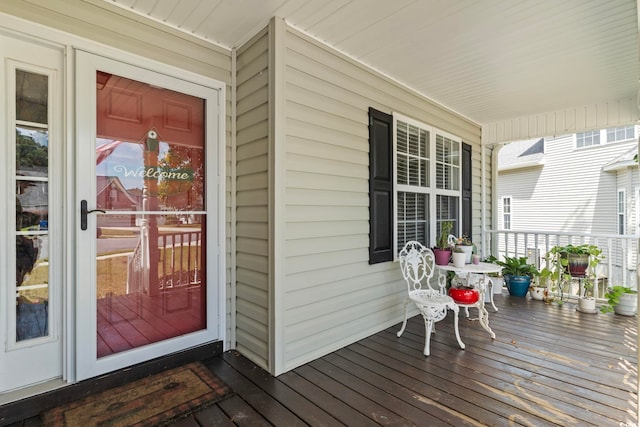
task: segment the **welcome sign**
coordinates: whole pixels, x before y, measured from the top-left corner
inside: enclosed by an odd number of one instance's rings
[[[130,168],[125,165],[115,165],[113,168],[115,172],[120,173],[126,178],[139,178],[149,180],[174,181],[189,182],[189,183],[193,182],[194,176],[193,170],[188,168],[180,169],[173,169],[157,166],[148,167],[142,166],[135,168]]]

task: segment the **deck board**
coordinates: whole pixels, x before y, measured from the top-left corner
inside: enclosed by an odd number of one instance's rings
[[[399,324],[276,377],[272,376],[234,350],[204,361],[208,368],[226,382],[234,392],[229,397],[172,424],[176,426],[251,425],[294,426],[298,425],[327,426],[417,425],[422,426],[587,426],[614,427],[638,425],[637,318],[606,314],[586,314],[577,312],[573,303],[561,307],[506,295],[496,296],[497,313],[490,309],[490,324],[497,336],[494,341],[477,321],[460,317],[460,332],[467,349],[460,349],[452,332],[453,324],[451,315],[437,325],[431,340],[431,356],[423,357],[424,323],[418,316],[410,319],[402,337],[396,337]],[[26,425],[39,425],[36,418],[29,418]]]

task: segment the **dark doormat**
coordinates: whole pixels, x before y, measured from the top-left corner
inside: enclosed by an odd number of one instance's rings
[[[79,426],[83,427],[98,426],[155,426],[164,424],[219,401],[231,391],[227,385],[213,374],[202,363],[196,362],[160,373],[125,385],[107,390],[46,412],[42,416],[43,424],[47,426]]]

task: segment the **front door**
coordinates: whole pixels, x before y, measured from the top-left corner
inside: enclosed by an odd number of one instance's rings
[[[77,331],[78,379],[87,378],[220,338],[219,299],[222,274],[220,267],[221,243],[218,190],[220,186],[220,90],[165,75],[155,70],[143,68],[78,51],[76,68],[78,117],[77,164],[77,242],[78,248]]]
[[[12,37],[0,35],[0,51],[2,60],[0,98],[4,104],[0,114],[0,149],[2,166],[0,176],[0,195],[4,208],[0,210],[0,316],[0,341],[3,347],[0,356],[0,393],[49,380],[61,381],[63,370],[63,297],[69,289],[63,278],[63,252],[64,230],[62,193],[63,173],[63,49]]]

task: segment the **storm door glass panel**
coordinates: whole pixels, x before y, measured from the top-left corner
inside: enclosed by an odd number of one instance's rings
[[[15,257],[16,279],[15,284],[16,306],[16,342],[48,336],[50,319],[49,314],[49,235],[48,228],[49,196],[48,113],[48,76],[16,69],[16,111],[15,134],[16,139],[15,164],[16,168],[15,181]]]
[[[204,261],[206,215],[204,195],[204,100],[191,96],[115,75],[98,72],[96,76],[97,106],[96,175],[96,207],[104,212],[97,217],[96,295],[97,299],[97,354],[99,358],[205,329],[207,325],[205,296],[206,280]]]

